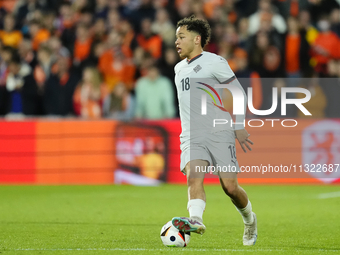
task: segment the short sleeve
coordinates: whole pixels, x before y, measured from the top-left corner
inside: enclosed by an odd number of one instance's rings
[[[233,79],[235,79],[235,75],[233,71],[231,69],[227,61],[222,57],[218,56],[217,58],[218,58],[216,62],[213,63],[211,67],[212,71],[212,75],[220,82],[218,83],[227,83],[231,81]]]

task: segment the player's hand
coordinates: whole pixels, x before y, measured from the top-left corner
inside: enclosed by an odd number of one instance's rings
[[[242,129],[240,130],[235,130],[235,135],[240,144],[242,148],[245,153],[248,151],[246,149],[247,147],[250,152],[252,150],[249,144],[253,145],[253,143],[248,137],[251,135],[245,130],[247,129]]]

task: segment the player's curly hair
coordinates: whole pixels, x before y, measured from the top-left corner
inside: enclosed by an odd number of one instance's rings
[[[198,33],[201,37],[201,45],[203,49],[208,43],[210,39],[211,35],[211,29],[209,24],[206,20],[202,20],[195,17],[195,15],[192,15],[192,16],[185,18],[181,20],[177,23],[177,28],[179,27],[186,26],[186,28],[188,31],[192,31]]]

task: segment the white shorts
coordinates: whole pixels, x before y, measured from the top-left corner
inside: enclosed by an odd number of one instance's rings
[[[216,175],[220,175],[220,173],[226,172],[228,173],[233,172],[237,173],[241,171],[236,157],[235,138],[234,136],[226,135],[226,132],[218,132],[220,133],[210,134],[206,135],[203,137],[185,142],[181,144],[181,162],[180,167],[182,172],[185,174],[185,167],[187,163],[193,160],[198,159],[204,160],[208,161],[210,166],[206,169],[201,169],[202,172],[211,172]]]

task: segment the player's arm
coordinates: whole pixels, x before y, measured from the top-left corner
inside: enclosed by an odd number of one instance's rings
[[[240,84],[237,78],[234,75],[235,79],[230,83],[235,86],[236,86],[242,91],[244,100],[244,112],[245,113],[236,115],[235,120],[234,130],[237,141],[238,140],[241,147],[246,154],[247,150],[247,148],[250,152],[252,150],[249,144],[253,145],[253,142],[248,138],[250,135],[245,128],[245,120],[247,105],[247,97],[243,88]]]
[[[243,114],[238,114],[235,119],[234,130],[236,138],[239,142],[244,152],[247,152],[247,148],[250,152],[252,150],[249,144],[253,145],[253,142],[248,138],[250,135],[244,127],[245,125],[245,118],[247,106],[247,98],[244,90],[233,72],[230,68],[226,60],[221,57],[219,62],[214,66],[213,70],[213,74],[218,81],[222,84],[229,84],[234,86],[238,88],[238,91],[242,91],[243,96],[244,100],[244,110]]]

